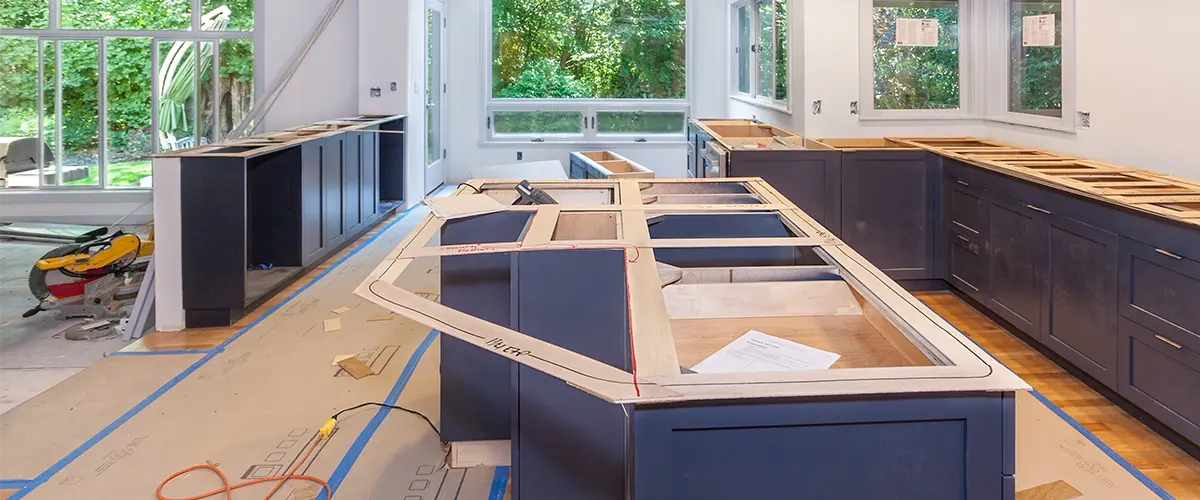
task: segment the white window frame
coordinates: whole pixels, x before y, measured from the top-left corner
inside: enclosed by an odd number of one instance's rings
[[[974,86],[982,80],[976,56],[978,46],[975,42],[976,32],[981,34],[985,31],[976,28],[980,18],[976,17],[975,0],[958,0],[959,16],[959,107],[954,109],[879,110],[874,108],[874,31],[873,18],[874,0],[860,0],[860,25],[859,120],[949,120],[977,118],[980,105],[975,100],[978,94]]]
[[[987,43],[987,67],[988,81],[999,83],[989,88],[986,118],[991,121],[1069,132],[1076,132],[1076,85],[1075,0],[1062,0],[1062,117],[1055,117],[1010,111],[1009,106],[1011,83],[1009,46],[1011,34],[1009,20],[1011,0],[989,3],[986,14],[991,21]]]
[[[224,40],[250,40],[254,46],[254,97],[264,94],[263,35],[265,0],[256,0],[254,6],[255,23],[251,31],[201,31],[201,19],[204,14],[201,8],[202,0],[191,0],[190,25],[187,29],[118,30],[75,29],[62,27],[62,0],[48,0],[48,26],[44,28],[0,28],[0,37],[18,37],[34,39],[38,46],[38,80],[43,80],[43,54],[46,42],[57,42],[77,40],[89,40],[98,42],[98,77],[100,86],[97,90],[97,105],[99,109],[97,137],[98,145],[97,172],[98,176],[97,185],[77,186],[67,185],[57,182],[53,185],[43,184],[43,177],[38,175],[38,186],[34,188],[0,188],[0,192],[22,192],[40,190],[71,191],[147,191],[151,189],[138,186],[108,186],[107,60],[106,53],[108,38],[149,38],[151,45],[151,128],[151,153],[160,153],[158,134],[158,102],[161,90],[156,83],[160,57],[157,44],[161,42],[190,41],[195,43],[208,42],[213,43],[213,86],[219,82],[220,60],[220,42]],[[46,99],[61,100],[61,94],[46,92],[45,85],[38,85],[38,137],[46,136]],[[220,91],[214,87],[212,118],[215,125],[220,123]],[[62,142],[56,141],[54,153],[56,158],[62,158]],[[39,169],[44,168],[43,148],[38,148]],[[200,139],[200,127],[196,127],[193,136],[198,146]],[[200,74],[194,74],[197,93]],[[62,71],[55,71],[56,78],[61,78]],[[62,123],[62,118],[57,118],[53,123]],[[61,181],[61,167],[56,174]],[[55,57],[56,63],[61,64],[61,58]]]
[[[533,144],[558,145],[578,143],[597,144],[613,143],[626,144],[682,144],[686,142],[686,123],[690,116],[690,98],[694,95],[693,60],[693,12],[695,0],[687,3],[685,17],[685,83],[688,98],[680,99],[540,99],[498,98],[492,97],[493,23],[491,0],[483,0],[481,8],[481,23],[484,28],[481,47],[484,65],[484,82],[482,99],[483,117],[478,126],[481,145],[496,144]],[[573,111],[582,113],[581,129],[580,133],[558,134],[527,134],[523,133],[499,134],[494,133],[494,114],[498,111]],[[600,111],[684,112],[679,133],[669,133],[609,134],[597,133],[596,114]]]
[[[763,2],[759,0],[739,0],[730,4],[730,44],[732,48],[730,89],[732,99],[776,110],[787,114],[791,113],[790,101],[793,83],[790,72],[791,64],[791,54],[786,54],[786,66],[783,71],[788,72],[787,87],[788,99],[775,99],[773,90],[770,96],[758,94],[760,76],[759,72],[761,51],[741,46],[738,29],[738,10],[743,7],[747,7],[750,14],[751,47],[756,47],[760,33],[761,21],[756,5]],[[742,50],[750,50],[749,73],[749,92],[743,92],[738,88],[739,76],[739,57]],[[791,20],[792,5],[789,0],[771,0],[774,13],[774,4],[782,2],[788,7],[787,11],[789,16],[785,35],[789,49],[792,44],[791,34],[793,30]],[[777,24],[772,29],[772,42],[778,41]],[[775,68],[776,73],[771,73],[772,87],[779,68]],[[776,54],[780,47],[775,46],[772,55]]]

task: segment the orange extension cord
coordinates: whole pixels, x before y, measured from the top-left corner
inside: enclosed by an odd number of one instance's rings
[[[227,500],[232,500],[232,490],[255,484],[272,481],[280,481],[267,495],[263,500],[268,500],[290,479],[301,479],[313,482],[320,485],[328,494],[327,499],[332,500],[333,494],[332,490],[326,481],[315,477],[304,475],[295,475],[296,471],[306,462],[324,437],[319,433],[316,438],[305,454],[286,475],[255,479],[232,485],[218,467],[210,464],[197,465],[186,468],[175,473],[165,479],[160,483],[156,492],[158,500],[199,500],[222,493],[224,493]],[[163,496],[162,490],[169,482],[181,475],[200,469],[213,471],[221,480],[225,487],[195,496],[175,498]]]

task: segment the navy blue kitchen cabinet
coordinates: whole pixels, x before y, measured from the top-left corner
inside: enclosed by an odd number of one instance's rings
[[[894,150],[880,151],[859,150],[841,152],[841,171],[840,238],[892,278],[898,280],[935,278],[934,256],[937,227],[937,187],[941,182],[934,173],[929,153],[922,150]]]
[[[728,153],[727,177],[761,177],[781,194],[831,232],[837,234],[841,228],[841,182],[840,151],[797,150],[793,151],[737,151]]]
[[[1041,341],[1052,350],[1105,385],[1115,390],[1117,386],[1117,313],[1117,236],[1112,233],[1066,217],[1055,216],[1050,218],[1048,250],[1047,286],[1045,328]]]
[[[1042,322],[1044,281],[1046,273],[1048,225],[1048,213],[1036,206],[1010,199],[1000,195],[989,196],[988,223],[988,250],[990,294],[988,304],[993,311],[1029,335],[1036,337],[1040,336]]]

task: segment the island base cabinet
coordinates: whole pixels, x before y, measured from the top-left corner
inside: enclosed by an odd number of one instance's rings
[[[805,499],[860,499],[877,498],[927,500],[960,499],[993,500],[1014,499],[1014,402],[1012,393],[947,397],[924,397],[882,400],[850,399],[745,405],[679,406],[638,407],[634,413],[634,495],[636,499],[667,499],[796,498],[799,491]]]
[[[1193,442],[1200,442],[1200,354],[1125,318],[1120,318],[1119,323],[1119,393]]]

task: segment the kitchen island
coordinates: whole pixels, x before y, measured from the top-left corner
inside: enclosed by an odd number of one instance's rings
[[[489,197],[502,203],[498,211],[463,217],[429,215],[356,290],[357,295],[444,333],[443,341],[498,362],[484,367],[442,356],[443,423],[481,394],[504,406],[484,405],[458,425],[510,429],[513,498],[782,498],[802,492],[815,498],[962,498],[1011,499],[1014,495],[1014,393],[1029,386],[764,181],[755,177],[694,180],[614,180],[533,182],[562,204],[513,206],[513,181],[474,180],[454,198]],[[695,370],[706,359],[751,330],[840,356],[828,369],[771,371]],[[395,285],[408,266],[417,259],[438,259],[442,270],[442,303]],[[473,293],[484,301],[458,300]]]

